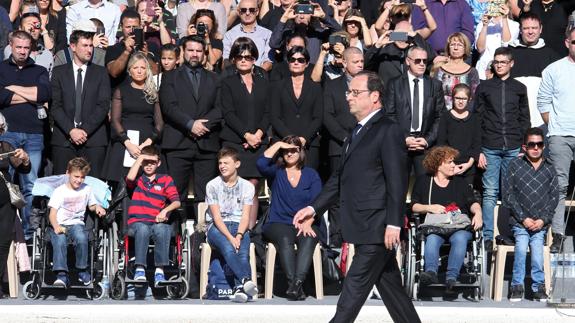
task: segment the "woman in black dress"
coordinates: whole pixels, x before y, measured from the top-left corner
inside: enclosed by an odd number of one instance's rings
[[[116,182],[121,182],[129,168],[124,166],[124,156],[126,150],[134,158],[138,157],[143,147],[157,143],[160,137],[164,125],[158,100],[158,93],[153,78],[151,69],[145,55],[139,52],[133,55],[128,62],[128,73],[130,77],[115,90],[112,101],[111,122],[112,127],[111,132],[112,144],[109,149],[103,172],[105,179]],[[128,130],[139,131],[139,141],[129,140]]]
[[[14,238],[14,226],[16,219],[16,209],[11,203],[9,191],[0,177],[0,277],[4,276],[10,245]],[[0,170],[5,179],[9,180],[10,176],[8,172],[10,165],[20,173],[28,173],[31,169],[30,160],[27,153],[21,149],[15,149],[9,144],[5,142],[0,142],[0,155],[9,152],[14,152],[13,156],[0,158]],[[7,125],[4,116],[0,113],[0,135],[7,131]],[[4,296],[0,285],[0,299]]]
[[[270,100],[271,104],[270,111],[274,140],[279,140],[290,135],[297,135],[307,150],[306,156],[306,166],[311,167],[317,170],[319,165],[319,147],[320,143],[319,132],[322,123],[323,105],[323,95],[321,86],[310,79],[305,73],[310,57],[308,52],[304,47],[294,46],[286,53],[291,76],[280,81],[274,83]]]
[[[258,194],[262,177],[256,167],[256,161],[266,148],[268,139],[266,135],[266,131],[269,125],[268,101],[269,89],[269,84],[262,73],[254,73],[254,62],[258,55],[257,47],[251,39],[246,37],[240,37],[232,45],[229,59],[235,64],[235,73],[222,80],[219,96],[225,123],[220,136],[222,140],[222,146],[235,148],[240,154],[241,165],[239,169],[239,175],[243,178],[248,179],[256,188],[250,215],[249,229],[253,227],[256,223],[258,208]]]

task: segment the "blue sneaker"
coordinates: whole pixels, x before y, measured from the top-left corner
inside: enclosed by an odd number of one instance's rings
[[[69,284],[69,281],[67,273],[63,272],[59,272],[61,273],[58,273],[56,279],[53,284],[55,286],[57,286],[67,288]]]
[[[156,272],[154,276],[154,286],[157,288],[159,284],[166,281],[165,277],[163,273],[160,273]]]
[[[89,272],[85,271],[82,271],[78,273],[78,280],[86,286],[90,285],[91,283],[91,276]]]
[[[144,282],[148,281],[147,280],[145,272],[146,271],[142,269],[142,270],[137,269],[135,272],[134,276],[134,280]]]

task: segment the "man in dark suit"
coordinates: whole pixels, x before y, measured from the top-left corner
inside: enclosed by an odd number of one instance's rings
[[[207,182],[217,176],[217,169],[216,154],[220,147],[219,140],[219,134],[222,118],[220,108],[216,106],[217,76],[202,67],[205,45],[203,39],[198,36],[187,36],[182,42],[185,63],[177,69],[163,75],[160,91],[160,101],[165,123],[162,139],[162,147],[165,154],[168,170],[174,180],[180,196],[184,201],[187,197],[187,191],[190,177],[193,173],[194,202],[200,202],[205,199],[205,190]]]
[[[111,93],[109,77],[106,68],[90,63],[93,50],[93,37],[96,30],[92,31],[77,30],[72,33],[70,39],[70,45],[73,55],[73,62],[53,68],[51,81],[53,97],[51,111],[54,122],[54,128],[51,140],[52,150],[52,159],[54,166],[54,174],[64,174],[69,160],[75,157],[84,157],[91,163],[91,176],[100,177],[108,143],[107,118],[110,105]]]
[[[344,140],[354,127],[357,122],[349,110],[349,105],[346,99],[345,93],[349,88],[349,83],[356,74],[363,70],[364,62],[362,51],[355,47],[349,47],[343,53],[343,57],[344,75],[333,80],[329,80],[325,83],[324,90],[324,116],[323,123],[329,135],[329,148],[328,153],[330,161],[330,172],[334,172],[340,164],[340,160],[342,153],[342,145]],[[330,245],[336,247],[341,247],[342,240],[341,233],[341,222],[339,212],[339,206],[336,204],[329,209],[329,237]]]
[[[437,138],[439,122],[441,115],[445,109],[444,95],[441,82],[424,75],[428,61],[428,55],[425,49],[418,47],[411,47],[408,52],[405,62],[408,67],[407,73],[390,81],[387,89],[384,108],[386,113],[398,122],[402,128],[405,140],[405,146],[408,152],[408,172],[413,167],[416,176],[424,175],[426,172],[422,164],[424,152],[435,144]]]
[[[343,143],[344,149],[339,168],[332,175],[315,201],[309,206],[299,211],[294,217],[294,225],[300,230],[298,234],[309,234],[314,215],[321,214],[333,204],[339,201],[341,206],[343,239],[355,245],[356,253],[346,277],[335,315],[331,322],[353,322],[370,292],[375,284],[394,322],[416,323],[420,321],[413,305],[403,289],[401,277],[395,257],[395,248],[400,240],[400,231],[403,224],[403,212],[407,187],[406,154],[404,147],[404,136],[400,126],[382,113],[383,84],[380,78],[374,72],[362,72],[353,78],[346,93],[351,113],[359,122]]]

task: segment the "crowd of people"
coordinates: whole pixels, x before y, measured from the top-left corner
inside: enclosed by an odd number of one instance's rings
[[[570,88],[575,76],[575,26],[568,16],[575,7],[570,1],[548,0],[416,0],[409,4],[398,0],[189,0],[127,0],[21,0],[0,2],[0,71],[1,151],[15,151],[0,167],[5,176],[19,182],[27,204],[21,212],[25,239],[32,237],[29,222],[34,181],[39,177],[69,172],[69,161],[80,156],[90,163],[90,175],[106,181],[115,190],[124,185],[139,187],[136,180],[140,166],[155,164],[159,174],[169,174],[172,187],[167,205],[176,210],[175,197],[184,202],[192,192],[194,203],[208,201],[214,221],[207,238],[234,263],[238,262],[238,286],[249,281],[244,257],[232,260],[233,250],[242,250],[249,230],[258,223],[258,195],[267,179],[272,192],[271,208],[262,234],[279,249],[280,261],[289,280],[288,298],[304,299],[302,287],[316,242],[339,249],[344,241],[340,212],[348,207],[336,201],[328,209],[328,233],[318,219],[299,231],[291,224],[296,211],[312,203],[331,174],[338,173],[356,134],[362,129],[349,102],[374,90],[353,88],[350,81],[364,70],[376,72],[384,87],[381,111],[401,128],[408,168],[417,178],[412,196],[412,212],[443,213],[448,202],[458,202],[463,212],[473,216],[472,230],[483,230],[487,250],[492,250],[495,205],[501,199],[517,219],[512,230],[521,246],[550,225],[553,233],[552,252],[559,252],[565,238],[565,199],[569,182],[569,171],[575,148],[575,121],[570,109],[575,97]],[[526,160],[537,170],[540,157],[555,180],[545,180],[546,185],[556,185],[557,198],[538,199],[540,204],[510,197],[511,175],[519,167],[517,159]],[[452,242],[447,278],[448,290],[457,278],[462,259],[459,246],[472,238],[468,230],[446,237],[428,236],[424,281],[437,282],[437,249],[446,239]],[[242,191],[235,206],[221,204],[223,197],[240,193],[226,190],[240,182]],[[2,234],[0,261],[4,264],[12,235]],[[1,232],[13,227],[17,212],[6,210],[11,216],[2,218]],[[0,184],[0,201],[9,209],[10,199]],[[515,296],[522,291],[522,276],[513,280]],[[532,289],[543,299],[542,283],[539,279]],[[541,185],[540,174],[526,171],[529,177]],[[149,148],[158,149],[158,159],[149,159]],[[239,180],[225,172],[236,167]],[[189,218],[194,218],[194,210],[186,210]],[[545,210],[548,214],[535,214],[533,210]],[[545,150],[545,157],[533,153]]]

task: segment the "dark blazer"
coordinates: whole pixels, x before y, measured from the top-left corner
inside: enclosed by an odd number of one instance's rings
[[[345,93],[348,89],[347,80],[345,74],[333,80],[327,81],[324,86],[324,106],[323,123],[329,134],[329,156],[338,156],[342,154],[342,143],[355,126],[358,121],[351,115]]]
[[[441,82],[426,75],[423,76],[423,111],[422,118],[421,135],[427,142],[429,147],[434,145],[437,138],[439,122],[442,114],[445,110],[444,94]],[[405,137],[408,137],[410,133],[412,116],[411,107],[411,103],[412,97],[410,92],[408,75],[405,74],[390,81],[387,87],[384,106],[385,113],[397,121],[400,125]]]
[[[108,146],[108,132],[107,128],[108,120],[108,113],[110,109],[111,93],[110,81],[106,68],[90,63],[89,62],[83,82],[82,101],[82,123],[79,128],[83,129],[88,134],[88,139],[84,146],[88,147]],[[53,67],[51,80],[52,92],[52,102],[50,110],[54,121],[54,127],[51,140],[51,144],[57,146],[71,146],[69,133],[74,127],[75,101],[75,87],[73,63]]]
[[[405,148],[403,133],[398,124],[381,112],[377,112],[365,125],[354,139],[347,152],[343,152],[340,167],[333,173],[320,194],[312,204],[317,214],[321,214],[339,200],[341,211],[341,225],[343,237],[345,241],[356,244],[380,244],[384,242],[384,233],[387,225],[402,227],[407,187],[407,152]],[[347,138],[342,145],[346,147],[348,143]],[[351,133],[346,137],[351,138]]]
[[[299,99],[295,98],[291,76],[281,81],[274,82],[271,98],[271,108],[270,108],[273,136],[275,140],[280,140],[284,137],[290,135],[300,136],[306,138],[306,146],[319,146],[319,139],[318,134],[322,124],[323,110],[323,94],[321,85],[306,77],[302,89]]]
[[[220,137],[223,141],[227,141],[240,144],[245,142],[244,136],[245,132],[254,133],[259,129],[264,133],[264,139],[267,139],[266,133],[269,125],[269,115],[268,98],[270,90],[270,86],[268,81],[261,77],[254,75],[251,96],[248,92],[239,75],[235,74],[228,77],[222,80],[219,95],[219,100],[225,122]]]
[[[182,149],[193,148],[195,141],[200,149],[209,152],[217,152],[219,148],[219,133],[221,129],[221,111],[216,102],[216,98],[218,82],[216,74],[203,69],[201,71],[199,92],[198,97],[194,95],[186,66],[184,65],[172,71],[163,74],[160,90],[160,102],[165,123],[162,138],[162,149]],[[210,120],[205,124],[211,131],[200,138],[194,139],[191,134],[193,120],[204,119]]]

